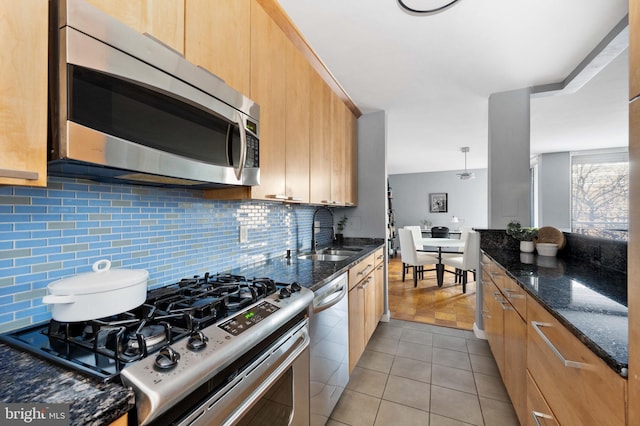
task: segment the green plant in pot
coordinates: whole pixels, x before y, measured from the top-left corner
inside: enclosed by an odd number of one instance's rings
[[[533,252],[535,247],[533,242],[538,234],[538,228],[532,227],[523,227],[518,220],[512,220],[507,226],[506,234],[519,241],[520,241],[520,250],[524,252]]]
[[[345,227],[348,220],[348,217],[344,216],[338,221],[337,228],[336,236],[336,240],[339,244],[343,243],[344,238],[343,233],[344,227]]]

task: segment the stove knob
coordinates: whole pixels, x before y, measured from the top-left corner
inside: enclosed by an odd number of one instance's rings
[[[207,346],[208,339],[202,331],[198,331],[191,334],[188,340],[187,345],[188,349],[195,351],[201,350]]]
[[[280,290],[279,297],[281,299],[287,298],[291,296],[291,292],[289,289],[285,287]]]
[[[299,292],[301,289],[301,287],[299,283],[297,282],[293,282],[290,286],[292,292]]]
[[[155,360],[155,368],[162,370],[168,370],[173,368],[177,365],[181,355],[169,346],[164,346],[159,352]]]

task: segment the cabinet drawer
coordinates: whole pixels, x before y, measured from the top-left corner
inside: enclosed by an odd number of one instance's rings
[[[557,426],[559,425],[552,412],[534,381],[527,371],[526,376],[527,404],[527,426]]]
[[[526,317],[526,293],[524,289],[518,285],[516,281],[504,274],[501,281],[502,285],[500,289],[502,293],[524,320]]]
[[[380,248],[374,252],[374,259],[375,265],[376,267],[383,263],[384,259],[384,247],[382,247]]]
[[[373,271],[375,263],[375,253],[372,253],[356,265],[349,269],[349,287],[350,291],[354,287],[371,272]]]
[[[626,381],[612,370],[599,358],[531,297],[527,297],[527,367],[532,377],[560,424],[567,426],[572,425],[624,425],[626,421]]]

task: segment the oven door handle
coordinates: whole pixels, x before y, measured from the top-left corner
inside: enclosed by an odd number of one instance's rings
[[[256,386],[253,392],[245,398],[243,402],[234,409],[220,426],[230,426],[235,424],[264,394],[294,362],[309,345],[310,339],[306,325],[296,333],[295,341],[288,350],[273,359],[266,359],[264,362],[270,365],[275,364],[279,366],[262,382]],[[281,361],[280,356],[289,354],[285,359]],[[277,355],[275,350],[271,355]]]

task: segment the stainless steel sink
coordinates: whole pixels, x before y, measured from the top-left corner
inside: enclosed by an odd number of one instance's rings
[[[319,250],[318,249],[318,253],[342,256],[351,256],[360,252],[358,251],[360,250],[341,249],[333,248],[327,248]]]
[[[304,259],[318,261],[331,261],[335,262],[344,260],[350,257],[349,255],[326,254],[322,253],[309,253],[307,254],[301,254],[296,257],[299,259]]]

